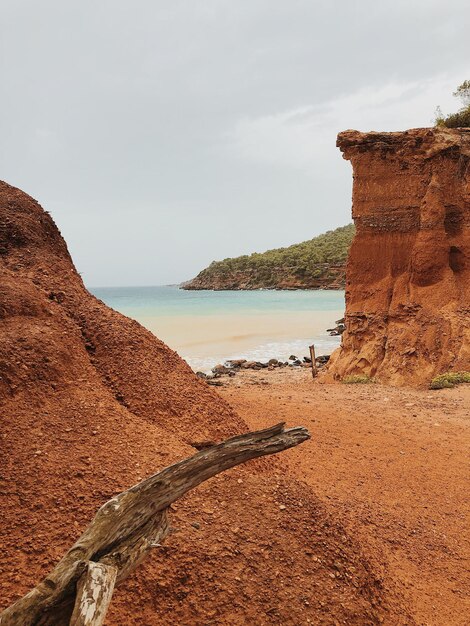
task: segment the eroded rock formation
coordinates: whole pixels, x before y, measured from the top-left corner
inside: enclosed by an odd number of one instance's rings
[[[470,129],[423,128],[391,133],[362,133],[350,130],[339,134],[337,144],[353,168],[353,214],[356,230],[347,266],[346,305],[346,327],[341,346],[332,357],[329,372],[337,378],[360,373],[394,384],[425,384],[437,373],[470,369]]]
[[[65,243],[50,216],[30,196],[0,181],[0,517],[0,611],[40,581],[88,525],[97,508],[114,495],[173,462],[194,453],[198,441],[216,441],[247,429],[244,421],[203,381],[198,379],[180,357],[139,324],[115,312],[88,293],[74,267]],[[108,623],[144,625],[192,624],[300,624],[308,619],[315,624],[347,623],[352,624],[412,624],[398,590],[381,586],[381,564],[361,547],[305,486],[289,477],[281,459],[255,461],[198,487],[191,497],[173,505],[174,534],[114,593]]]

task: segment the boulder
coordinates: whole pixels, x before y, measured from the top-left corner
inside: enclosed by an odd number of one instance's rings
[[[255,361],[245,361],[241,366],[242,369],[261,369],[261,368],[259,363]]]
[[[225,362],[225,366],[229,368],[236,369],[240,368],[243,364],[247,362],[247,360],[245,359],[231,359],[233,360],[228,360]]]

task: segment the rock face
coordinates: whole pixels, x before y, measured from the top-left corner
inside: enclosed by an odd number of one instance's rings
[[[269,276],[264,277],[258,269],[233,270],[222,273],[216,275],[204,270],[195,278],[181,285],[184,290],[247,290],[270,289],[286,290],[317,289],[344,289],[345,281],[346,263],[331,265],[333,264],[319,264],[315,267],[318,277],[302,276],[297,274],[289,268],[279,267],[274,268]]]
[[[246,430],[246,423],[202,380],[198,379],[179,356],[138,323],[108,308],[86,290],[55,224],[34,199],[0,181],[0,520],[0,611],[40,581],[87,526],[98,507],[115,494],[173,462],[194,453],[193,441],[216,441]],[[351,624],[382,623],[386,618],[393,624],[410,624],[398,594],[380,587],[380,565],[373,554],[367,556],[336,520],[332,520],[318,499],[301,484],[288,477],[282,458],[260,460],[210,480],[174,506],[172,526],[178,530],[114,593],[108,623],[144,625],[241,624],[302,624],[307,617],[316,624],[346,623]],[[343,574],[332,583],[326,567],[312,567],[311,554],[329,566],[339,560]]]
[[[339,134],[337,144],[353,168],[353,217],[356,227],[347,267],[346,302],[346,327],[341,346],[330,360],[329,373],[337,378],[360,373],[394,384],[425,384],[437,373],[470,369],[470,129],[423,128],[391,133],[362,133],[350,130]]]

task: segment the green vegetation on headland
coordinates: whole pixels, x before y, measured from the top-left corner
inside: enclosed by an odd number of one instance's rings
[[[310,240],[284,248],[269,250],[263,253],[258,253],[212,262],[209,267],[201,271],[196,278],[182,285],[182,289],[209,289],[214,290],[237,289],[316,289],[320,288],[341,289],[345,284],[345,269],[348,253],[355,231],[354,224],[349,224],[318,236]]]
[[[466,128],[470,127],[470,80],[465,80],[456,90],[453,95],[461,100],[464,106],[455,113],[444,116],[439,106],[437,107],[435,121],[436,126],[444,126],[450,128]]]

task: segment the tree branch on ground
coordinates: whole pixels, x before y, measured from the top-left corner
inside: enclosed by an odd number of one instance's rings
[[[169,532],[168,507],[190,490],[219,473],[254,458],[279,452],[300,444],[311,436],[304,427],[285,429],[282,423],[264,430],[246,433],[204,449],[192,456],[168,467],[112,498],[99,509],[91,523],[50,574],[32,590],[0,614],[0,626],[66,626],[98,626],[103,623],[115,584],[122,582],[138,565],[155,545],[161,543]]]

